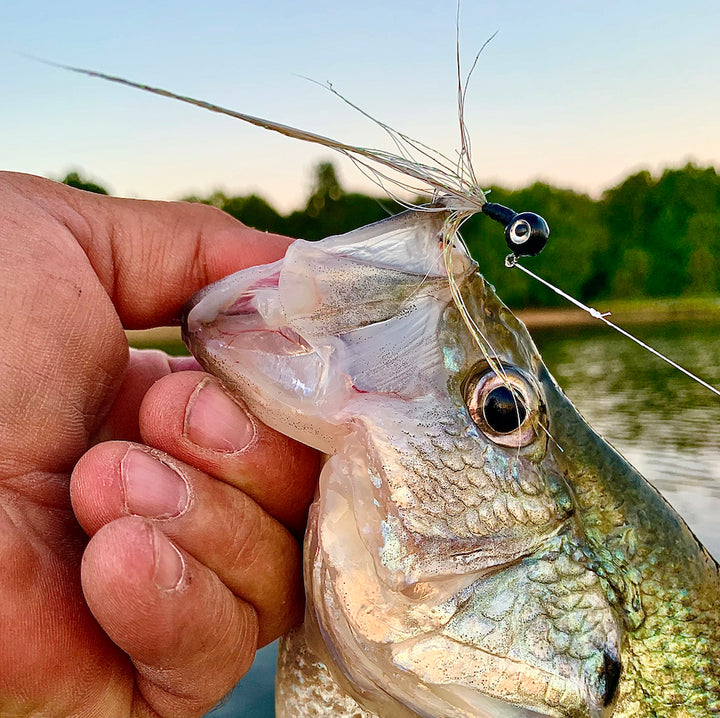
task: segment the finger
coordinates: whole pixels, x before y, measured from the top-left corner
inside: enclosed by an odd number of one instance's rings
[[[202,371],[202,367],[196,359],[192,356],[168,356],[169,363],[170,367],[173,372],[180,371]]]
[[[85,552],[82,567],[82,585],[87,602],[97,620],[110,637],[132,660],[137,672],[133,702],[136,713],[148,714],[147,707],[161,716],[200,716],[219,701],[250,667],[257,644],[257,615],[249,604],[233,595],[219,580],[214,573],[172,542],[153,522],[137,517],[125,517],[107,525],[95,534]]]
[[[303,531],[309,504],[314,494],[319,468],[319,456],[317,452],[282,435],[267,427],[227,394],[217,380],[199,372],[184,372],[164,377],[150,388],[141,407],[140,424],[143,441],[243,490],[273,516],[296,533]]]
[[[140,406],[147,391],[159,378],[175,371],[200,370],[200,366],[193,357],[179,356],[171,356],[159,350],[130,348],[128,363],[116,398],[108,414],[91,439],[92,444],[112,440],[142,441],[138,421]]]
[[[61,228],[69,231],[84,251],[102,285],[114,304],[126,329],[168,324],[177,318],[183,305],[189,296],[207,284],[241,268],[274,261],[284,255],[290,239],[248,228],[219,209],[198,203],[158,202],[110,197],[82,191],[37,177],[14,173],[3,173],[3,177],[18,196],[42,199],[43,206]]]
[[[259,642],[263,645],[285,632],[301,619],[303,602],[300,547],[288,531],[241,491],[157,451],[124,442],[111,442],[96,446],[81,459],[72,475],[71,490],[74,511],[85,531],[92,536],[104,526],[126,516],[140,516],[153,519],[158,528],[181,548],[214,573],[230,591],[253,605],[259,618]]]
[[[216,208],[200,204],[139,201],[79,192],[69,198],[70,205],[84,218],[81,223],[75,222],[71,227],[127,328],[155,326],[176,320],[185,302],[190,295],[207,284],[242,268],[274,261],[284,255],[289,239],[249,228]]]

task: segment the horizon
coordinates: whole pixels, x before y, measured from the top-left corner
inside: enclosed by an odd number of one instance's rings
[[[456,150],[455,3],[398,0],[389,7],[370,0],[360,9],[309,0],[298,13],[276,0],[262,6],[219,0],[211,15],[192,4],[161,1],[151,6],[131,0],[120,11],[81,0],[71,0],[62,6],[42,0],[30,7],[3,7],[0,89],[6,102],[0,121],[4,142],[2,168],[60,178],[74,169],[120,196],[172,199],[222,190],[231,195],[258,194],[283,213],[299,207],[309,191],[315,165],[332,160],[345,191],[377,192],[348,161],[333,153],[191,107],[40,64],[15,53],[26,53],[123,76],[352,143],[394,149],[381,130],[330,94],[293,74],[330,82],[363,110],[448,155]],[[540,181],[595,197],[643,168],[656,176],[667,168],[720,166],[720,93],[710,92],[720,74],[720,7],[693,0],[680,7],[668,1],[628,6],[616,1],[592,8],[561,0],[543,9],[531,0],[519,0],[510,6],[491,0],[461,7],[460,40],[465,73],[481,44],[498,31],[481,55],[468,94],[465,119],[472,137],[474,165],[483,187],[498,184],[513,190]]]

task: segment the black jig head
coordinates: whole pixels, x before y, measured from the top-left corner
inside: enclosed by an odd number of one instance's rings
[[[508,246],[516,257],[525,256],[534,256],[540,253],[547,243],[550,232],[547,222],[540,216],[531,212],[525,212],[517,213],[512,209],[496,203],[485,203],[482,207],[482,212],[505,227],[505,239]]]

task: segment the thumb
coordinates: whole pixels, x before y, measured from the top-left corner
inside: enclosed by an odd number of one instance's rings
[[[247,227],[218,209],[200,204],[124,199],[89,193],[38,178],[26,176],[28,182],[41,183],[46,202],[53,202],[56,216],[65,224],[82,248],[126,328],[142,328],[175,322],[183,305],[190,295],[207,284],[235,271],[254,265],[268,263],[282,257],[291,240]]]

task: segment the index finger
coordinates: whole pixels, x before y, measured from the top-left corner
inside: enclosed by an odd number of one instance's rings
[[[299,536],[304,529],[308,507],[313,497],[318,477],[320,457],[317,452],[267,427],[224,391],[219,381],[202,372],[190,371],[167,375],[155,383],[145,396],[140,413],[140,428],[143,441],[240,489],[250,496],[272,516]]]

